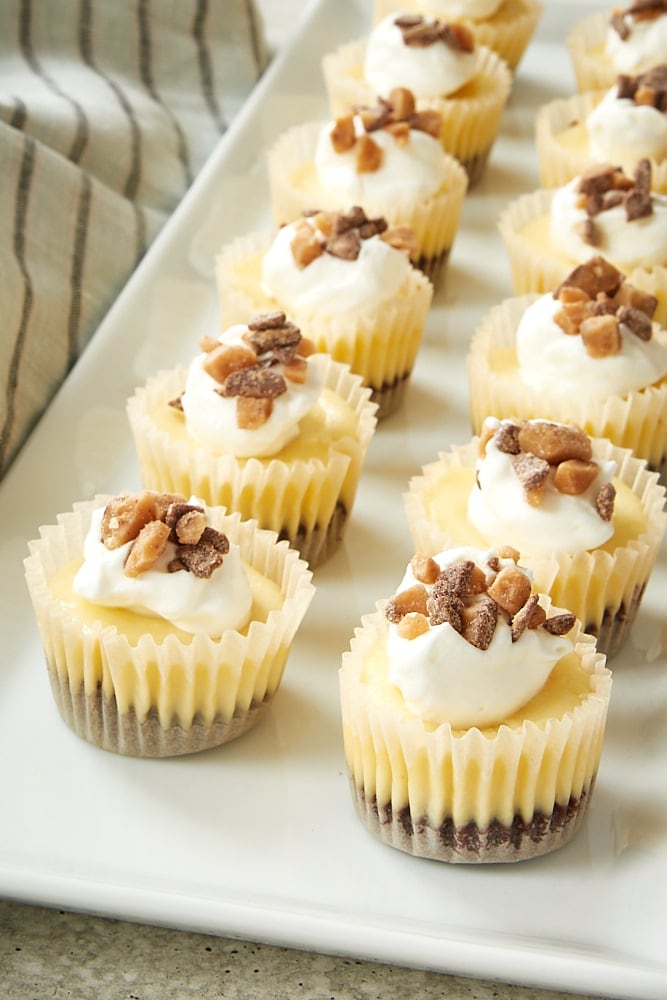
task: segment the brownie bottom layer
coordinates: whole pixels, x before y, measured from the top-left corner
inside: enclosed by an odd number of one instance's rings
[[[377,419],[380,420],[394,413],[400,406],[402,402],[409,383],[411,372],[406,372],[405,374],[397,378],[391,383],[388,382],[379,387],[375,387],[371,386],[371,401],[376,403],[378,407],[376,414]]]
[[[468,190],[480,182],[484,174],[491,151],[491,147],[465,158],[459,158],[459,161],[466,172],[468,179]]]
[[[444,276],[450,252],[450,247],[435,256],[430,256],[422,255],[414,262],[416,267],[423,272],[435,288]]]
[[[586,632],[597,637],[596,648],[610,658],[618,653],[626,639],[634,622],[644,594],[646,582],[635,587],[629,604],[623,603],[615,610],[605,609],[601,623],[588,623],[585,628]]]
[[[216,719],[207,723],[196,715],[191,726],[183,727],[176,720],[166,729],[161,725],[156,709],[151,709],[144,719],[139,719],[132,708],[126,713],[119,714],[115,698],[104,697],[99,687],[96,693],[86,694],[82,687],[73,692],[67,680],[60,679],[54,670],[49,669],[51,687],[60,714],[69,727],[82,738],[103,749],[128,756],[141,757],[162,757],[186,755],[219,746],[240,736],[255,725],[271,700],[268,696],[262,703],[250,706],[249,711],[236,714],[229,720]]]
[[[473,821],[457,826],[451,818],[446,818],[442,824],[435,826],[425,817],[413,820],[408,806],[394,812],[390,803],[379,807],[374,796],[367,799],[363,791],[351,780],[352,795],[358,815],[369,831],[387,845],[413,855],[449,863],[506,863],[525,860],[547,854],[567,844],[577,832],[583,820],[593,788],[594,782],[577,798],[570,798],[567,804],[557,805],[551,814],[537,813],[527,822],[517,814],[510,826],[494,820],[483,830]]]
[[[346,506],[338,500],[330,523],[325,526],[316,526],[312,530],[300,525],[295,536],[289,535],[286,531],[280,532],[280,538],[288,540],[291,546],[299,551],[301,558],[308,562],[311,569],[325,562],[334,552],[342,539],[348,514]]]

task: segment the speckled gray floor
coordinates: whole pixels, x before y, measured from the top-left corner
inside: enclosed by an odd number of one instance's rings
[[[371,963],[110,920],[0,900],[0,997],[4,1000],[187,1000],[195,997],[199,1000],[360,1000],[441,1000],[574,1000],[574,995],[477,981]]]

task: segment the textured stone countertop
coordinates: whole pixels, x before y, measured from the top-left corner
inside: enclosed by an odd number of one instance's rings
[[[572,1000],[574,995],[475,980],[398,967],[147,926],[0,901],[0,995],[3,1000],[186,1000],[190,997],[205,1000],[392,1000],[447,998],[451,1000]]]

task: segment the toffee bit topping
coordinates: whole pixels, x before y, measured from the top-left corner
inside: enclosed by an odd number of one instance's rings
[[[132,495],[119,495],[108,502],[103,513],[100,541],[110,550],[132,542],[123,569],[128,576],[134,577],[154,567],[171,542],[175,545],[175,553],[167,567],[170,572],[185,570],[207,579],[222,562],[229,549],[229,541],[226,535],[208,525],[204,508],[186,502],[184,498],[174,494],[163,494],[145,491]]]
[[[372,138],[372,133],[382,130],[388,131],[398,144],[404,144],[409,140],[410,130],[423,131],[439,139],[442,123],[441,113],[433,109],[417,110],[413,93],[407,88],[399,87],[393,89],[387,98],[379,97],[375,106],[358,106],[354,111],[335,120],[329,133],[333,150],[338,154],[355,150],[357,172],[373,172],[379,169],[382,163],[382,150]],[[363,133],[357,137],[355,127],[355,115],[363,126]]]
[[[635,104],[650,106],[663,113],[667,112],[667,64],[663,63],[635,76],[622,74],[617,77],[616,92],[617,98],[632,100]]]
[[[255,429],[262,426],[270,417],[275,399],[287,391],[287,383],[304,384],[306,376],[306,358],[313,350],[313,343],[302,336],[298,326],[287,320],[284,312],[277,311],[259,315],[250,321],[243,336],[244,344],[225,344],[216,339],[211,345],[206,338],[203,345],[206,356],[203,368],[216,384],[213,391],[226,398],[236,398],[237,424],[242,429]],[[182,410],[179,397],[178,408]]]
[[[602,241],[600,229],[595,220],[603,213],[619,206],[625,209],[627,223],[650,216],[653,212],[653,202],[651,188],[651,178],[652,170],[650,160],[645,158],[638,162],[633,178],[628,177],[622,168],[605,164],[591,166],[580,176],[576,189],[578,196],[577,206],[586,213],[586,218],[578,230],[583,241],[594,247],[600,246]]]
[[[437,20],[428,20],[422,16],[405,14],[397,17],[393,23],[401,30],[404,45],[411,47],[429,47],[438,43],[443,43],[454,51],[469,52],[474,51],[474,37],[471,31],[464,25],[455,23],[447,23]]]
[[[615,488],[611,482],[603,482],[600,487],[596,497],[596,508],[600,516],[603,521],[610,521],[613,515],[614,504],[616,491]]]
[[[635,287],[625,280],[625,276],[602,257],[593,257],[586,263],[576,267],[553,294],[562,307],[554,316],[554,321],[568,335],[581,335],[587,352],[591,357],[602,358],[621,352],[623,328],[644,341],[652,339],[653,319],[657,305],[656,297]]]
[[[559,636],[567,634],[571,630],[575,623],[575,617],[573,613],[566,612],[555,616],[545,621],[543,626],[548,633]]]
[[[631,27],[628,22],[631,17],[636,22],[656,19],[667,13],[667,0],[637,0],[623,9],[617,8],[613,9],[610,19],[610,25],[617,33],[621,40],[625,41],[631,36]]]
[[[304,212],[304,217],[295,224],[295,235],[291,243],[291,249],[294,260],[298,267],[303,269],[324,253],[350,261],[356,260],[360,254],[363,241],[378,236],[395,248],[404,251],[410,258],[417,255],[417,242],[413,230],[406,226],[389,227],[385,217],[369,218],[361,206],[355,206],[343,213],[318,211]]]
[[[542,420],[502,421],[492,437],[498,444],[498,450],[511,454],[511,464],[516,475],[523,488],[526,501],[533,506],[540,506],[550,486],[560,494],[580,496],[593,486],[601,469],[594,459],[591,441],[587,434],[580,428]],[[611,483],[605,482],[600,485],[595,504],[599,516],[604,520],[609,520],[613,513],[615,490]],[[518,443],[518,451],[509,451],[499,446],[509,435]],[[490,439],[486,426],[486,443]],[[483,454],[480,437],[479,454]]]
[[[544,628],[553,635],[563,635],[573,627],[576,618],[569,614],[559,614],[548,620],[537,595],[532,593],[529,576],[516,565],[502,565],[499,554],[488,559],[488,572],[483,571],[473,560],[463,559],[441,569],[433,558],[418,552],[411,561],[412,570],[426,579],[394,595],[386,604],[384,613],[388,621],[396,626],[399,637],[410,640],[423,634],[431,627],[447,623],[469,643],[481,650],[489,649],[499,621],[511,627],[512,642],[517,641],[526,629]],[[512,554],[501,557],[514,559],[517,551],[506,546],[502,551]]]

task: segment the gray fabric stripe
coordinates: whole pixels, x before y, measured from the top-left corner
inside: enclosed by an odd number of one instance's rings
[[[67,364],[68,370],[74,365],[79,353],[79,337],[84,266],[91,206],[91,197],[92,185],[89,176],[84,172],[81,179],[82,183],[75,227],[70,276],[70,306],[67,329],[68,341],[68,351]]]
[[[81,0],[81,12],[79,28],[79,45],[82,57],[88,67],[104,80],[113,93],[126,115],[130,126],[131,148],[131,156],[130,169],[123,190],[123,194],[132,201],[136,200],[137,191],[141,180],[141,161],[140,130],[132,109],[122,90],[114,81],[95,64],[92,48],[92,38],[93,4],[92,0]]]
[[[6,408],[4,423],[0,431],[0,469],[4,468],[7,461],[9,444],[16,413],[16,395],[18,387],[18,375],[26,340],[28,324],[34,300],[33,287],[25,256],[25,229],[31,185],[35,167],[36,155],[36,143],[29,137],[24,135],[24,150],[17,184],[13,234],[13,253],[23,280],[23,295],[21,315],[17,332],[13,340],[14,345],[8,371],[7,385],[5,391]]]
[[[261,43],[261,34],[258,26],[257,17],[257,10],[255,6],[254,0],[245,0],[245,11],[249,26],[249,33],[251,41],[253,55],[256,69],[258,74],[262,73],[265,67],[265,61],[263,45]]]
[[[24,131],[28,116],[27,105],[16,95],[12,95],[14,103],[14,109],[8,121],[9,126],[20,131]]]
[[[171,123],[176,136],[178,156],[183,168],[187,186],[191,185],[193,178],[193,174],[189,159],[187,144],[184,132],[170,107],[164,104],[156,89],[152,73],[150,21],[148,10],[151,0],[139,0],[138,7],[139,49],[139,66],[141,79],[148,92],[155,102],[159,104]]]
[[[81,0],[81,15],[79,21],[79,46],[83,60],[90,69],[103,79],[115,96],[127,117],[130,128],[131,147],[130,152],[130,169],[122,193],[132,203],[135,216],[135,259],[138,260],[146,250],[146,220],[143,212],[137,203],[137,192],[141,178],[141,138],[140,129],[132,109],[123,92],[114,81],[95,64],[92,43],[93,0]]]
[[[193,23],[192,32],[197,48],[197,54],[203,95],[207,104],[212,117],[221,133],[225,132],[227,125],[217,100],[215,91],[211,61],[207,45],[205,27],[206,18],[208,13],[208,0],[197,0],[195,16]]]
[[[27,63],[36,75],[40,77],[53,93],[68,103],[73,110],[76,118],[76,130],[67,158],[77,164],[82,157],[88,138],[88,128],[86,116],[81,105],[73,98],[66,94],[51,76],[42,67],[34,52],[32,42],[32,0],[22,0],[19,21],[19,42],[22,53]]]

